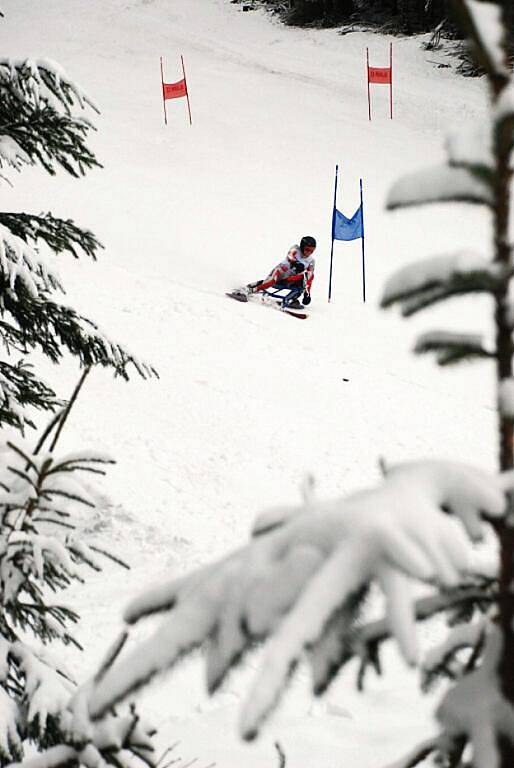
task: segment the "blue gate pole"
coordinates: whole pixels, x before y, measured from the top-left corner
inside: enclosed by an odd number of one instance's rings
[[[364,217],[363,198],[363,194],[362,179],[360,179],[360,190],[361,212],[362,234],[361,240],[362,248],[362,276],[363,298],[364,304],[366,300],[366,289],[365,266],[365,248],[364,225]]]
[[[335,217],[336,207],[337,192],[338,178],[338,166],[336,163],[335,172],[334,197],[333,207],[332,222],[332,229],[331,234],[332,240],[331,245],[330,266],[329,281],[328,300],[329,304],[331,300],[332,282],[333,260],[334,238]]]

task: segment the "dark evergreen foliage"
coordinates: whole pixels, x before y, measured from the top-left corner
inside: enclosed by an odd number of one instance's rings
[[[19,427],[24,423],[29,426],[34,427],[33,421],[23,415],[25,408],[32,408],[47,411],[52,411],[61,403],[56,398],[55,393],[42,381],[34,374],[32,366],[20,359],[13,364],[0,360],[0,381],[9,383],[9,392],[4,390],[4,398],[0,403],[0,423],[15,427]],[[15,406],[19,406],[22,411],[20,414]],[[3,325],[0,321],[0,332]]]
[[[101,333],[95,323],[55,300],[56,291],[65,292],[57,275],[46,265],[42,252],[46,250],[54,254],[68,253],[77,259],[82,253],[94,259],[102,245],[92,232],[76,225],[72,220],[57,218],[50,213],[36,215],[24,212],[0,212],[0,337],[3,349],[0,365],[0,425],[7,424],[23,429],[25,425],[33,425],[29,409],[53,410],[60,404],[56,393],[38,377],[26,356],[36,349],[57,364],[66,352],[76,357],[82,366],[99,365],[111,368],[126,380],[131,365],[142,376],[154,375],[155,370],[139,361],[119,344],[112,342]],[[38,165],[53,175],[59,167],[77,178],[99,164],[86,142],[92,125],[85,117],[74,112],[85,107],[96,109],[84,93],[56,64],[46,61],[16,61],[1,59],[0,64],[0,180],[10,168],[19,171],[27,164]]]
[[[349,19],[356,9],[355,5],[355,0],[294,0],[285,14],[285,19],[289,24],[296,25],[300,25],[314,23],[318,23],[325,26],[331,26]]]
[[[84,174],[86,170],[100,165],[85,142],[93,126],[87,119],[73,115],[71,110],[78,106],[83,107],[87,105],[98,111],[84,93],[52,62],[26,60],[17,62],[9,59],[0,60],[0,132],[12,138],[32,162],[41,164],[49,173],[54,174],[58,164],[74,177]]]
[[[92,232],[78,227],[71,219],[65,220],[54,217],[50,212],[38,216],[24,213],[18,213],[0,212],[0,224],[6,227],[10,232],[33,246],[37,246],[38,242],[43,241],[55,253],[68,252],[79,259],[79,250],[83,251],[86,255],[96,260],[96,253],[98,249],[103,247]]]
[[[460,26],[455,17],[452,0],[360,0],[231,0],[231,2],[244,4],[247,8],[263,6],[280,15],[286,24],[301,26],[327,26],[348,25],[342,31],[349,31],[352,25],[362,25],[382,31],[412,35],[428,32],[434,32],[434,39],[425,45],[429,48],[438,47],[444,38],[451,39],[460,38],[462,34]],[[452,52],[462,60],[458,70],[467,75],[480,75],[482,71],[464,45],[452,48]],[[509,52],[514,56],[514,4],[509,0],[502,0],[504,6],[507,28],[510,32]]]
[[[368,3],[364,0],[253,0],[253,3],[263,5],[280,14],[286,23],[302,26],[306,25],[331,26],[347,22],[364,23],[410,34],[431,30],[438,24],[449,17],[450,0],[372,0]],[[243,0],[231,0],[237,2],[243,2]]]

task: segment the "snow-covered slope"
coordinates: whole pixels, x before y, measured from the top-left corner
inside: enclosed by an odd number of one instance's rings
[[[134,567],[129,577],[113,569],[70,594],[84,616],[80,634],[88,652],[74,662],[80,675],[90,672],[117,630],[122,605],[141,585],[218,555],[244,540],[255,513],[269,504],[298,500],[301,480],[312,472],[321,496],[341,494],[376,480],[378,456],[391,460],[438,456],[495,466],[493,378],[487,366],[442,373],[408,355],[416,330],[434,327],[487,329],[488,300],[456,304],[408,324],[376,308],[385,276],[416,257],[442,253],[454,247],[486,247],[490,227],[485,213],[464,206],[391,214],[383,212],[384,194],[398,175],[441,160],[444,133],[464,120],[479,120],[484,111],[483,85],[435,68],[416,39],[395,39],[395,119],[389,121],[387,88],[373,87],[373,122],[368,122],[364,64],[367,45],[373,66],[387,65],[389,38],[357,32],[343,37],[333,30],[294,30],[222,0],[3,0],[2,55],[54,58],[84,87],[102,111],[92,143],[104,168],[79,181],[28,169],[3,191],[5,210],[48,210],[92,229],[107,247],[98,264],[59,262],[72,302],[159,370],[159,381],[120,383],[100,371],[92,374],[65,438],[67,445],[107,450],[119,460],[105,487],[112,501],[99,531]],[[416,684],[391,653],[392,676],[371,683],[368,695],[356,695],[350,673],[329,695],[328,702],[313,710],[300,683],[266,737],[254,747],[243,747],[234,739],[236,708],[245,673],[228,692],[207,705],[197,671],[189,666],[149,695],[148,707],[163,725],[162,741],[182,739],[182,754],[229,768],[276,763],[272,740],[280,739],[292,765],[372,767],[387,762],[430,728],[422,709],[411,707]],[[303,323],[264,308],[227,301],[223,291],[264,275],[304,233],[318,237],[317,273],[310,319]],[[358,205],[359,177],[364,180],[368,302],[361,304],[360,243],[336,243],[333,302],[326,303],[334,164],[341,165],[338,207],[350,215]],[[164,126],[160,88],[159,56],[164,56],[166,81],[180,79],[180,54],[184,54],[194,123],[190,128],[184,101],[168,102],[168,126]],[[64,395],[71,390],[77,369],[71,364],[47,371]]]

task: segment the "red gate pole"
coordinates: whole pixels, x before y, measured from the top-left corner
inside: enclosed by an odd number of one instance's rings
[[[188,90],[186,77],[184,65],[184,60],[182,55],[181,54],[181,58],[183,73],[185,86],[189,117],[190,125],[192,125],[192,121],[190,105]]]
[[[164,88],[163,69],[162,56],[160,57],[161,77],[161,85],[162,89],[163,105],[164,111],[165,125],[167,125],[167,117],[165,99],[164,92]]]
[[[367,84],[368,106],[368,111],[369,119],[371,122],[371,109],[370,92],[369,69],[369,50],[370,49],[366,48],[366,52],[367,74]]]
[[[390,44],[390,118],[393,119],[393,75],[392,52],[392,41]]]

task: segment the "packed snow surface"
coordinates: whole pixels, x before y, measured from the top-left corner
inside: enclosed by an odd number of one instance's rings
[[[173,578],[246,542],[255,517],[262,509],[298,504],[306,475],[313,474],[318,498],[337,497],[377,483],[379,456],[392,463],[421,458],[445,458],[494,470],[496,459],[493,373],[487,364],[442,373],[408,354],[413,340],[427,325],[423,316],[406,323],[377,307],[386,276],[417,259],[458,250],[489,253],[490,219],[484,207],[439,205],[386,214],[386,194],[397,178],[443,162],[445,133],[485,118],[485,88],[482,81],[457,78],[451,69],[433,66],[443,55],[423,52],[419,39],[395,38],[395,118],[389,119],[387,89],[373,88],[373,121],[368,121],[365,75],[365,46],[376,60],[387,55],[390,39],[379,35],[285,28],[262,12],[245,13],[227,0],[45,0],[3,0],[2,55],[13,60],[56,61],[101,110],[101,117],[85,111],[99,129],[90,140],[103,166],[80,181],[25,167],[20,175],[5,167],[15,187],[4,186],[4,210],[51,213],[93,230],[105,246],[98,264],[61,257],[54,260],[69,302],[159,371],[160,379],[125,384],[102,370],[89,377],[61,441],[63,451],[100,451],[116,457],[118,464],[108,473],[102,514],[84,523],[84,536],[103,542],[133,566],[129,574],[110,565],[64,597],[83,616],[78,635],[86,651],[67,660],[80,680],[89,677],[119,632],[123,608],[134,595],[154,583]],[[383,679],[369,677],[364,694],[355,692],[355,668],[349,668],[321,702],[312,702],[307,672],[301,671],[279,713],[256,744],[243,747],[236,734],[237,713],[260,661],[253,656],[220,694],[207,700],[199,664],[189,663],[144,695],[144,712],[158,723],[163,746],[178,741],[182,757],[227,768],[276,765],[278,739],[291,766],[370,768],[390,763],[433,732],[431,699],[417,703],[417,674],[405,670],[394,649],[386,649]],[[265,275],[284,256],[290,243],[307,233],[317,237],[316,273],[309,319],[301,322],[264,307],[227,301],[223,292]],[[327,303],[334,169],[340,163],[338,209],[349,215],[359,206],[359,178],[363,178],[367,302],[362,304],[360,241],[335,244],[332,302]],[[490,300],[479,296],[430,311],[430,322],[457,332],[486,333],[490,327]],[[185,62],[194,125],[189,125],[185,99],[167,102],[168,126],[164,125],[159,58],[163,56],[165,82],[181,78],[180,54]],[[71,362],[56,369],[42,362],[44,373],[64,397],[70,394],[79,374]],[[436,630],[427,628],[422,639],[428,647]],[[433,184],[451,183],[438,175]],[[412,185],[402,194],[416,196]]]

